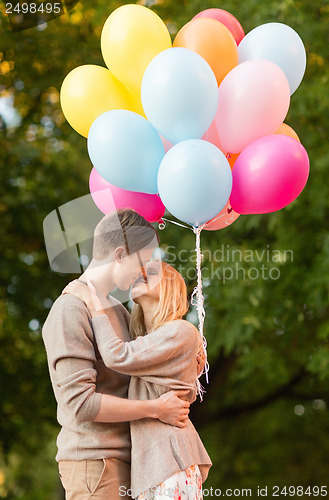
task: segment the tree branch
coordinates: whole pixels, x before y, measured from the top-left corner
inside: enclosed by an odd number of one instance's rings
[[[220,408],[214,412],[206,411],[204,407],[196,415],[197,424],[198,428],[205,426],[224,418],[233,417],[254,411],[265,407],[282,397],[291,395],[291,388],[293,387],[303,379],[308,372],[302,366],[298,373],[293,376],[290,381],[256,401],[252,401],[241,405]],[[194,418],[194,414],[191,410],[192,418]]]

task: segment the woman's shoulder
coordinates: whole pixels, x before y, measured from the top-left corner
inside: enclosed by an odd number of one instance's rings
[[[181,327],[186,329],[198,331],[195,325],[189,321],[184,319],[177,319],[172,321],[172,323],[174,323]]]
[[[178,335],[179,334],[185,337],[187,337],[191,339],[198,339],[199,335],[199,332],[195,325],[190,322],[190,321],[182,319],[178,319],[171,322],[171,323],[175,324]]]

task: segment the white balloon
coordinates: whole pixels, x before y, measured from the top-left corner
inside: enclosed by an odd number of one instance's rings
[[[289,81],[290,89],[290,95],[292,95],[298,87],[304,75],[306,66],[306,53],[305,48],[301,39],[297,32],[288,25],[274,22],[261,25],[257,27],[250,32],[243,38],[238,47],[239,59],[239,64],[250,60],[265,59],[269,60],[280,66]]]

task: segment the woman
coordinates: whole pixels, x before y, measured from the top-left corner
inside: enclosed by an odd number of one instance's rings
[[[134,340],[125,343],[120,337],[114,309],[109,302],[96,291],[90,282],[88,286],[77,280],[70,283],[62,292],[73,294],[85,302],[92,316],[92,324],[98,348],[106,366],[118,372],[131,375],[128,397],[136,399],[153,399],[170,390],[189,389],[187,398],[191,403],[195,401],[198,387],[197,370],[195,358],[200,348],[200,335],[195,326],[182,318],[188,310],[186,285],[181,275],[171,266],[164,262],[150,261],[146,268],[146,275],[140,277],[132,286],[132,297],[135,303],[131,315],[130,334]],[[131,471],[131,496],[139,500],[163,498],[164,492],[167,498],[178,498],[185,493],[185,499],[202,499],[202,484],[205,480],[212,463],[193,424],[188,418],[186,427],[180,428],[165,424],[158,420],[147,418],[130,422],[132,446]]]

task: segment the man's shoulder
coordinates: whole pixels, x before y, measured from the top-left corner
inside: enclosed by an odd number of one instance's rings
[[[88,309],[83,301],[73,295],[69,294],[65,294],[59,296],[54,302],[48,314],[43,326],[43,333],[50,327],[52,328],[54,323],[57,324],[60,319],[71,318],[72,320],[76,319],[80,317],[86,319],[90,316]]]
[[[80,310],[85,313],[88,309],[84,302],[82,300],[75,296],[71,294],[61,294],[55,301],[52,306],[50,312],[59,312],[72,309]]]

